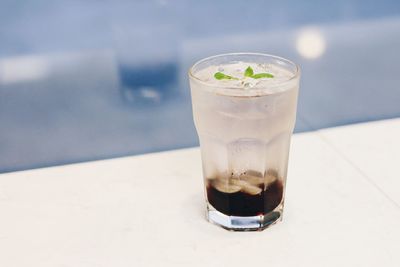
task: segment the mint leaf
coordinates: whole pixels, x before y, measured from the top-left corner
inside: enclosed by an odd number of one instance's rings
[[[245,77],[252,77],[254,73],[252,68],[249,66],[248,67],[245,71],[244,74]]]
[[[255,79],[266,78],[274,78],[274,76],[272,74],[268,73],[260,73],[250,76]]]
[[[214,78],[218,80],[226,79],[229,80],[237,80],[239,79],[225,74],[221,72],[217,72],[214,74]]]
[[[245,69],[244,76],[241,80],[243,81],[243,78],[248,77],[255,79],[266,78],[274,78],[274,75],[273,75],[269,73],[262,73],[254,74],[254,73],[253,69],[249,66]],[[221,72],[217,72],[214,74],[214,78],[218,80],[239,80],[238,78],[225,74]]]

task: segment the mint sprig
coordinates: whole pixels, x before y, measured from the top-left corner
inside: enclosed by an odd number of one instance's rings
[[[254,74],[254,73],[253,69],[249,66],[248,67],[245,71],[244,74],[245,77],[250,77],[254,79],[267,78],[274,78],[274,75],[273,75],[269,73],[262,73]]]
[[[266,78],[274,78],[274,76],[272,74],[268,73],[260,73],[256,74],[252,76],[251,77],[255,79]]]
[[[238,78],[228,75],[225,74],[221,72],[217,72],[214,74],[214,78],[218,80],[226,79],[229,80],[238,80]]]
[[[249,66],[248,67],[245,71],[244,74],[245,77],[251,77],[255,74],[254,73],[253,69]]]
[[[273,75],[269,73],[260,73],[254,74],[254,72],[253,70],[249,65],[244,72],[244,76],[242,79],[246,77],[249,77],[254,79],[269,78],[274,78],[274,75]],[[240,79],[223,73],[221,72],[217,72],[214,74],[214,78],[218,80],[224,80],[222,79],[231,80],[238,80]]]

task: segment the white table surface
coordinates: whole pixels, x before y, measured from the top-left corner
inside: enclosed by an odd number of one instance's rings
[[[265,266],[400,266],[400,172],[398,167],[400,143],[400,119],[383,121],[335,128],[295,135],[292,141],[284,218],[282,222],[262,232],[231,233],[205,221],[200,155],[198,148],[181,150],[4,174],[0,175],[0,267],[38,266],[84,267],[121,266],[247,266],[251,264]]]

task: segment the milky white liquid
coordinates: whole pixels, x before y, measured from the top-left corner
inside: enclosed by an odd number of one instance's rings
[[[258,64],[250,62],[235,62],[224,65],[211,65],[195,71],[190,81],[192,98],[194,121],[199,137],[201,147],[204,178],[209,179],[220,175],[237,176],[248,170],[264,173],[271,169],[277,171],[284,183],[287,172],[287,165],[290,139],[295,123],[298,88],[298,78],[294,78],[295,74],[277,64]],[[266,72],[273,74],[274,78],[253,79],[244,77],[244,71],[249,65],[255,73]],[[240,80],[218,80],[214,78],[214,74],[219,71],[235,77]]]

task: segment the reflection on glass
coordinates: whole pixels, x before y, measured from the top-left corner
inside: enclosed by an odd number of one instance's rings
[[[315,59],[323,55],[325,51],[326,47],[326,41],[320,30],[316,28],[307,28],[300,31],[297,37],[296,42],[296,48],[299,54],[303,57],[309,59]]]

